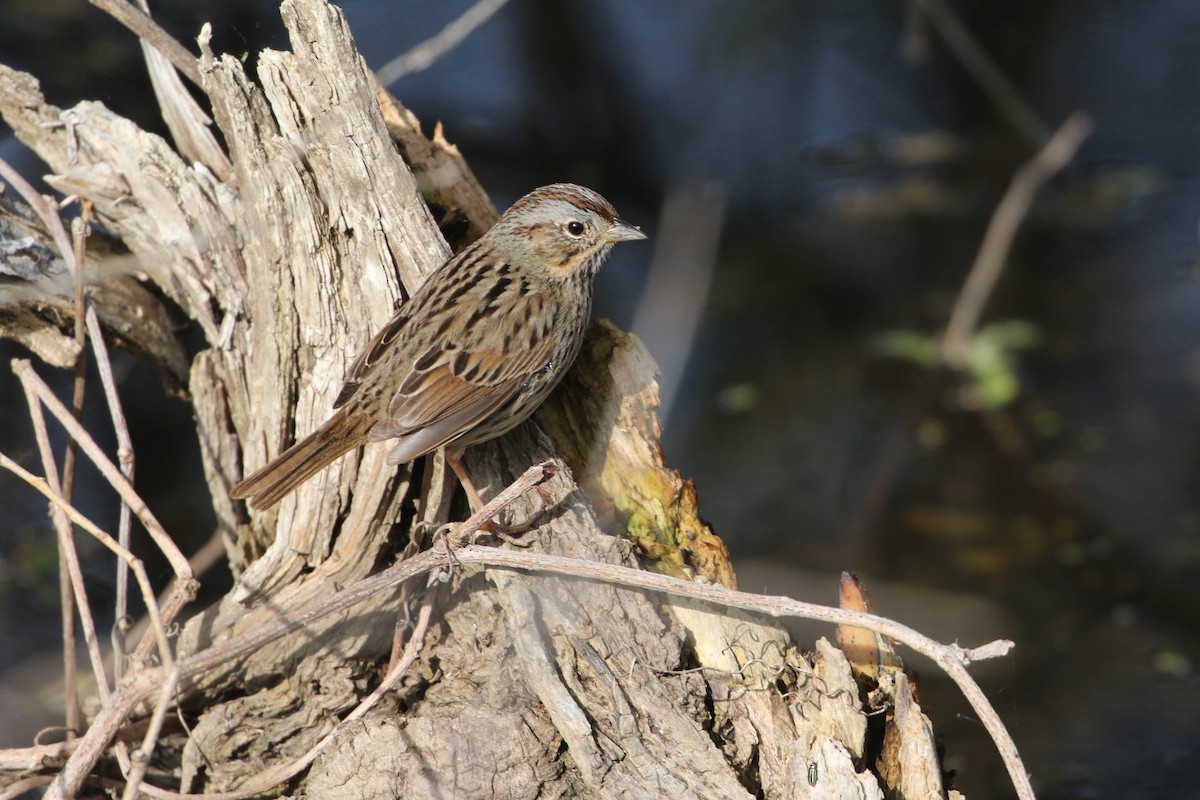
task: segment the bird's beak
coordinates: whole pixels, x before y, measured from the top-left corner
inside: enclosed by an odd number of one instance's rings
[[[611,227],[604,233],[603,238],[606,242],[613,242],[641,240],[647,239],[647,235],[638,227],[617,219]]]

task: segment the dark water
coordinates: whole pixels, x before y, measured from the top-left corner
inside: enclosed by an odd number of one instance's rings
[[[1097,127],[1070,168],[1038,196],[985,313],[985,323],[1016,319],[1037,329],[1034,346],[1013,353],[1016,397],[991,411],[963,407],[961,377],[878,354],[879,334],[897,329],[931,336],[943,329],[997,200],[1032,149],[907,5],[888,2],[513,2],[451,54],[391,88],[429,126],[440,119],[501,206],[542,182],[573,179],[599,188],[654,237],[654,247],[619,249],[600,282],[600,311],[643,332],[675,391],[667,419],[667,458],[698,483],[703,510],[732,549],[743,587],[833,602],[839,570],[856,570],[874,589],[880,610],[941,637],[975,645],[1003,635],[1019,643],[1013,657],[980,669],[981,679],[1011,727],[1042,798],[1191,797],[1200,783],[1200,591],[1193,576],[1200,561],[1200,312],[1197,223],[1200,218],[1200,5],[1182,2],[959,3],[966,23],[1048,128],[1085,109]],[[0,34],[0,60],[38,72],[58,103],[93,96],[142,121],[153,114],[136,47],[84,8],[58,19],[11,0],[13,25]],[[26,489],[5,481],[6,506],[16,510],[2,534],[0,593],[19,618],[2,622],[6,636],[51,647],[54,639],[53,593],[35,602],[12,587],[37,585],[39,547],[52,534]],[[1008,797],[1007,783],[969,708],[925,666],[926,702],[968,798]],[[469,3],[357,2],[342,6],[373,68],[440,29]],[[216,46],[237,53],[282,40],[273,8],[239,5],[236,19],[217,28]],[[183,39],[205,19],[228,18],[233,5],[166,4],[160,13]],[[2,376],[6,452],[22,429],[13,379]],[[680,234],[663,221],[667,197],[695,201]],[[152,379],[130,364],[128,390],[156,408]],[[20,620],[47,608],[46,636],[22,634]],[[180,470],[195,470],[195,448],[183,440],[170,450]],[[166,505],[184,504],[177,530],[205,501],[170,495]],[[710,260],[697,241],[718,242]],[[173,424],[186,436],[186,410]]]

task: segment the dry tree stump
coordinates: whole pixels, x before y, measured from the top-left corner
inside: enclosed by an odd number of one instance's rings
[[[0,65],[0,114],[48,166],[52,187],[90,202],[95,219],[134,255],[137,278],[103,249],[90,250],[83,270],[107,334],[179,379],[194,410],[207,481],[238,582],[228,597],[190,618],[175,641],[181,672],[175,702],[189,730],[164,729],[143,791],[283,793],[313,797],[881,798],[945,797],[928,722],[901,686],[905,724],[888,727],[893,742],[876,770],[861,693],[843,653],[823,640],[807,656],[776,626],[740,612],[593,580],[459,564],[425,601],[435,610],[418,656],[398,685],[359,720],[338,723],[380,680],[398,619],[421,598],[422,579],[372,594],[352,606],[218,659],[222,646],[246,641],[299,607],[321,603],[390,564],[414,531],[445,523],[447,482],[437,458],[397,470],[386,465],[384,445],[349,455],[271,510],[255,514],[227,497],[230,485],[323,421],[354,353],[449,251],[429,210],[430,202],[466,215],[469,238],[486,231],[497,213],[457,151],[438,131],[428,140],[411,114],[374,84],[339,10],[320,0],[285,0],[281,8],[293,51],[261,53],[253,80],[236,57],[211,53],[202,35],[197,73],[225,147],[195,129],[172,145],[91,101],[63,111],[46,103],[32,77]],[[606,323],[596,323],[578,365],[534,422],[468,453],[468,464],[487,498],[534,464],[549,462],[558,472],[541,487],[553,504],[528,537],[532,551],[660,571],[728,587],[735,583],[724,546],[699,519],[694,487],[665,466],[657,440],[655,364],[639,342]],[[22,292],[3,299],[0,326],[52,365],[71,365],[79,349],[68,332],[74,290],[37,220],[6,198],[0,235],[30,241]],[[98,795],[113,771],[113,739],[134,741],[122,725],[146,716],[166,672],[149,661],[137,665],[93,724],[112,724],[114,732],[61,750],[73,759],[52,786],[52,796]],[[188,363],[157,293],[168,296],[201,329],[207,347]],[[332,731],[311,766],[267,787],[255,782],[300,757]],[[518,519],[542,506],[528,491],[509,508]],[[54,775],[46,764],[2,776]]]

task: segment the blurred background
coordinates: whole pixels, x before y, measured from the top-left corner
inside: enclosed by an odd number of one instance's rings
[[[938,638],[970,645],[1011,637],[1015,653],[974,669],[1011,729],[1042,798],[1200,797],[1200,495],[1200,293],[1197,230],[1200,207],[1200,5],[1184,1],[936,2],[512,0],[431,67],[401,76],[390,88],[431,129],[440,120],[501,208],[534,186],[565,179],[593,186],[651,234],[650,246],[619,248],[599,281],[598,312],[641,334],[662,365],[666,458],[697,483],[703,512],[731,550],[742,588],[834,603],[840,571],[855,571],[873,592],[877,610]],[[5,474],[0,482],[0,747],[28,744],[36,728],[55,721],[38,703],[59,651],[53,532],[38,496]],[[0,62],[35,73],[52,103],[97,99],[154,131],[162,128],[134,37],[81,0],[3,0]],[[119,378],[138,453],[139,487],[186,553],[213,533],[187,405],[168,400],[153,370],[122,357]],[[1042,141],[1076,110],[1089,112],[1096,127],[1071,164],[1038,193],[988,301],[966,371],[938,366],[935,350],[1000,197]],[[955,785],[975,800],[1012,796],[993,746],[955,689],[913,655]],[[472,2],[342,2],[367,63],[377,70],[462,16]],[[262,46],[287,47],[274,3],[158,2],[155,17],[190,47],[203,21],[214,23],[214,50],[253,57]],[[0,449],[33,465],[26,409],[6,361],[24,350],[0,344]],[[101,522],[115,521],[115,503],[82,478],[81,506]],[[44,170],[0,127],[0,154],[32,177]],[[92,577],[98,603],[111,594],[108,564],[98,558]],[[963,56],[990,59],[1001,83],[965,68]],[[956,22],[978,46],[946,45]],[[71,377],[42,367],[67,394]]]

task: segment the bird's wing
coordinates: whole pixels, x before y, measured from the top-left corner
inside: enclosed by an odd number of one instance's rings
[[[552,358],[554,339],[552,331],[529,323],[510,330],[508,337],[500,334],[502,323],[496,320],[481,321],[491,335],[483,336],[484,329],[466,330],[449,341],[434,343],[415,359],[410,370],[391,399],[386,417],[374,426],[369,436],[373,440],[401,437],[436,426],[439,440],[426,449],[431,449],[453,439],[474,427],[518,393],[531,377],[549,365]],[[515,319],[537,319],[543,310],[544,297],[527,295],[524,299],[537,309],[538,315],[514,314]]]
[[[404,328],[409,318],[408,309],[406,305],[394,315],[375,335],[351,365],[347,372],[344,384],[333,406],[337,409],[346,403],[362,383],[365,376]]]

